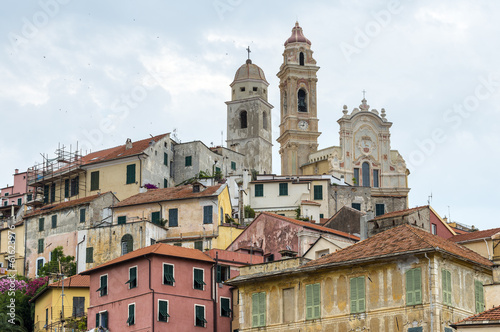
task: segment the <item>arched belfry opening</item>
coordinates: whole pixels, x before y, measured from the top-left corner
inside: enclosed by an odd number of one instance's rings
[[[307,112],[307,108],[306,97],[307,95],[305,90],[303,89],[299,89],[297,94],[298,98],[298,112]]]
[[[247,128],[247,111],[241,111],[240,114],[240,128],[242,129]]]
[[[305,61],[305,57],[303,52],[300,52],[299,57],[299,65],[304,66]]]

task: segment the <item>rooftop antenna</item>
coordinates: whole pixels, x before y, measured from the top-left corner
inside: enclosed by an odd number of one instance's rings
[[[428,201],[427,199],[428,205],[431,205],[432,199],[432,191],[429,197],[428,195]]]
[[[450,207],[448,204],[448,214],[449,222],[451,222],[452,221],[451,216]]]

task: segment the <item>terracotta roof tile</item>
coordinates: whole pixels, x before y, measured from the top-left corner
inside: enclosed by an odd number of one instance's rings
[[[125,144],[111,148],[90,153],[82,157],[82,164],[86,165],[95,163],[100,162],[136,155],[141,153],[149,147],[151,140],[156,142],[168,135],[168,133],[164,134],[158,135],[153,137],[137,141],[132,143],[132,148],[126,150]]]
[[[468,325],[480,323],[491,322],[493,321],[500,322],[500,306],[498,306],[490,309],[464,319],[458,322],[453,324],[454,325]]]
[[[182,186],[149,190],[144,193],[139,193],[124,200],[115,205],[115,207],[119,207],[149,203],[174,200],[207,197],[217,195],[217,192],[223,185],[208,186],[203,190],[199,192],[193,192],[193,185],[182,185]],[[202,189],[201,184],[199,189]]]
[[[488,267],[492,266],[492,262],[473,251],[460,245],[428,232],[406,224],[389,229],[376,235],[346,248],[313,261],[307,263],[304,267],[351,261],[382,258],[383,256],[402,254],[408,252],[423,250],[442,250],[465,259],[470,260]]]
[[[412,213],[425,208],[429,208],[429,206],[427,204],[426,206],[422,206],[409,209],[402,210],[398,211],[391,212],[378,216],[371,220],[377,220],[394,217],[408,215]]]
[[[289,222],[300,226],[309,228],[338,235],[347,238],[358,241],[360,240],[360,238],[356,236],[340,231],[322,226],[318,224],[302,221],[271,213],[267,212],[263,212],[260,214],[263,214]]]
[[[68,201],[50,205],[45,206],[41,208],[35,210],[25,215],[23,218],[26,219],[30,217],[47,213],[51,213],[76,206],[86,204],[103,195],[108,194],[106,193],[102,194],[98,194],[81,198]]]
[[[68,278],[64,279],[64,287],[90,287],[90,276],[88,275],[75,275]],[[49,287],[62,287],[62,281],[58,281],[50,284],[49,283]]]
[[[212,258],[200,251],[200,250],[175,246],[163,243],[158,243],[153,245],[139,249],[129,253],[93,268],[85,271],[80,274],[87,275],[96,270],[111,266],[112,265],[120,263],[145,255],[149,254],[156,255],[169,256],[183,258],[187,259],[198,260],[209,262],[214,262]]]
[[[479,239],[488,238],[498,233],[500,233],[500,228],[495,228],[493,229],[489,229],[487,230],[470,232],[463,234],[456,235],[448,239],[451,241],[456,242],[458,242],[457,243],[470,241]]]
[[[321,204],[319,202],[307,200],[303,200],[302,199],[301,204],[306,205],[310,205],[321,206]]]

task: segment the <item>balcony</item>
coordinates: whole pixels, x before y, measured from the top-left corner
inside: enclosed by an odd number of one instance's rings
[[[86,325],[79,329],[80,321],[86,321],[87,312],[85,307],[80,306],[76,307],[70,306],[64,306],[64,319],[62,313],[63,309],[62,306],[53,306],[48,308],[48,314],[47,321],[45,320],[35,322],[34,327],[34,332],[41,331],[39,332],[46,331],[62,331],[63,324],[67,330],[82,331],[87,331]]]

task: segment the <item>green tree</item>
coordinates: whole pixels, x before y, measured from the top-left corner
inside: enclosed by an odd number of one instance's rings
[[[22,332],[32,331],[33,329],[32,307],[29,302],[30,297],[25,294],[21,289],[16,291],[7,291],[3,293],[0,293],[0,331],[11,332],[18,331]]]
[[[76,264],[74,261],[74,256],[68,256],[64,255],[63,248],[62,246],[58,246],[52,251],[51,256],[51,260],[45,264],[41,269],[40,267],[39,275],[41,277],[50,275],[56,273],[63,273],[67,278],[76,274]]]
[[[254,218],[255,216],[255,212],[251,207],[250,205],[246,205],[244,208],[245,216],[245,218]]]

